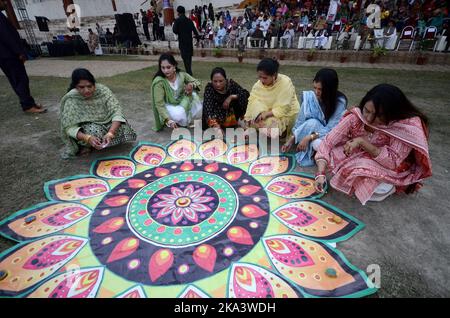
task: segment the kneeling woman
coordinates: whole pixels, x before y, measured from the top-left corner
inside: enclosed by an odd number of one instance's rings
[[[248,102],[249,92],[231,79],[227,79],[225,69],[218,67],[213,69],[211,76],[211,83],[208,83],[205,88],[203,104],[203,129],[212,128],[223,129],[235,127],[238,125],[238,121],[244,118]]]
[[[304,91],[301,98],[301,106],[299,115],[292,130],[293,136],[290,137],[282,148],[282,152],[287,152],[294,144],[298,144],[296,158],[299,165],[304,167],[315,165],[313,154],[318,148],[323,139],[339,122],[347,107],[347,98],[342,93],[338,91],[338,76],[335,70],[325,68],[318,71],[313,81],[314,91]]]
[[[318,168],[315,185],[317,191],[322,191],[326,180],[325,174],[327,169],[331,170],[332,176],[330,183],[332,187],[349,195],[355,194],[363,205],[368,201],[381,201],[396,191],[410,193],[418,189],[420,181],[431,176],[431,164],[428,149],[428,132],[426,116],[413,105],[399,88],[388,84],[381,84],[370,90],[362,100],[359,106],[352,109],[330,133],[323,140],[315,157]]]
[[[84,153],[88,152],[92,148],[99,150],[103,148],[114,146],[126,142],[136,140],[136,133],[128,124],[124,117],[120,103],[108,87],[97,83],[93,75],[87,69],[76,69],[72,75],[72,81],[68,93],[61,99],[61,110],[60,114],[62,139],[66,145],[66,149],[61,156],[65,159],[76,156],[79,152]],[[82,148],[80,152],[80,145]]]
[[[299,110],[299,103],[296,95],[295,88],[291,80],[288,76],[278,73],[279,65],[277,61],[270,58],[266,58],[261,60],[257,67],[257,71],[259,79],[254,85],[250,94],[245,120],[250,123],[250,126],[258,129],[267,128],[267,134],[265,129],[260,131],[265,133],[271,138],[284,137],[290,132],[293,126]],[[276,128],[279,130],[273,130],[270,128]]]
[[[155,130],[159,132],[165,125],[171,128],[176,128],[180,126],[188,126],[192,120],[201,118],[202,104],[196,91],[200,91],[200,81],[194,78],[188,74],[179,70],[177,66],[178,64],[171,54],[162,54],[159,59],[159,67],[158,71],[155,75],[152,84],[152,97],[153,101],[152,105],[155,121]]]

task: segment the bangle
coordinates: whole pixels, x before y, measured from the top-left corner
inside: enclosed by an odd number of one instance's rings
[[[315,175],[315,180],[316,180],[320,177],[325,177],[326,180],[326,176],[325,173],[321,173],[317,172]]]
[[[87,144],[89,144],[89,142],[92,137],[92,135],[85,134],[83,138],[84,142]]]

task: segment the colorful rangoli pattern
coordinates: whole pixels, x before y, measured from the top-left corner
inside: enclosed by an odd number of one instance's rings
[[[360,297],[376,292],[364,272],[356,268],[331,244],[348,239],[363,228],[363,224],[346,213],[326,204],[314,190],[312,176],[292,171],[295,162],[292,156],[261,156],[254,145],[229,146],[218,139],[200,144],[182,138],[165,147],[149,143],[141,143],[126,157],[105,158],[94,163],[89,174],[48,182],[44,186],[49,201],[18,212],[0,223],[0,232],[6,237],[21,244],[0,254],[0,297],[80,298],[99,297],[134,298],[157,297],[202,298],[210,297],[259,298],[348,297]]]

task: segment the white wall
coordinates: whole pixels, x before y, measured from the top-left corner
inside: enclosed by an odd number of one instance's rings
[[[31,20],[35,20],[34,16],[44,16],[50,19],[50,20],[55,19],[61,19],[65,17],[64,10],[62,3],[62,1],[58,0],[25,0],[28,15]],[[19,15],[16,10],[16,15],[19,21],[21,20]]]

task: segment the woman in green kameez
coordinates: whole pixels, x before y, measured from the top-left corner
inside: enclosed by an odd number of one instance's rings
[[[167,53],[160,55],[158,71],[154,77],[152,84],[152,105],[155,121],[155,130],[159,132],[165,125],[170,128],[176,128],[180,126],[188,126],[192,120],[201,119],[202,115],[202,103],[197,93],[200,89],[200,81],[194,78],[187,73],[180,71],[177,66],[178,64],[172,55]]]
[[[65,159],[88,152],[93,148],[99,150],[104,148],[114,146],[126,142],[136,140],[136,133],[127,122],[123,115],[121,105],[109,88],[101,84],[96,83],[94,76],[87,69],[76,69],[72,74],[72,81],[68,93],[61,99],[61,110],[60,115],[62,139],[66,146],[62,156]]]

